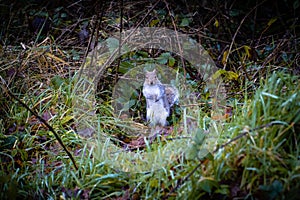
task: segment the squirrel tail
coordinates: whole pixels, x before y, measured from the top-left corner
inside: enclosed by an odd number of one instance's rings
[[[167,99],[168,102],[170,107],[171,107],[177,102],[178,102],[179,97],[179,93],[176,87],[170,86],[166,86],[165,89],[165,91]]]

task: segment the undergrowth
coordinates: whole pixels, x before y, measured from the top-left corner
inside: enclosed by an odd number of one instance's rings
[[[176,194],[177,198],[221,198],[237,196],[252,199],[265,197],[269,199],[278,198],[284,198],[289,199],[296,195],[299,187],[299,137],[297,133],[299,129],[300,96],[299,92],[298,77],[292,76],[285,73],[272,73],[266,80],[262,80],[253,97],[246,99],[242,104],[236,101],[232,102],[234,113],[228,120],[216,122],[223,125],[216,128],[224,137],[218,145],[223,144],[242,133],[246,133],[242,137],[211,153],[206,156],[188,155],[193,153],[193,148],[197,149],[197,145],[190,145],[198,139],[175,138],[171,140],[162,137],[139,150],[127,151],[112,142],[112,130],[117,128],[119,122],[109,118],[101,117],[98,128],[99,137],[106,137],[105,141],[94,138],[80,138],[75,132],[60,124],[51,123],[58,130],[63,141],[74,154],[79,169],[76,171],[49,131],[40,129],[32,136],[32,124],[10,136],[2,135],[1,152],[1,179],[2,197],[53,198],[66,197],[79,198],[96,198],[100,196],[104,198],[122,196],[145,198],[156,198],[171,197]],[[15,116],[20,113],[28,115],[25,108],[20,111],[11,110],[10,115]],[[188,174],[197,166],[200,161],[202,166],[191,175]],[[169,192],[180,183],[178,191]],[[53,97],[48,103],[58,104]],[[44,110],[49,104],[45,104],[39,109]],[[35,98],[40,100],[45,92]],[[177,152],[181,144],[185,147]],[[200,124],[198,132],[204,128]]]
[[[299,199],[300,175],[299,134],[300,130],[299,31],[298,18],[299,0],[288,2],[227,2],[223,4],[219,1],[203,2],[130,1],[107,2],[79,1],[75,3],[66,2],[22,1],[1,3],[0,60],[0,199],[193,199]],[[221,113],[214,113],[211,95],[196,67],[173,52],[167,52],[160,49],[142,49],[129,51],[107,66],[97,63],[102,71],[97,84],[80,76],[85,62],[90,62],[89,52],[115,32],[132,29],[137,27],[165,27],[189,35],[203,46],[218,67],[213,77],[222,78],[225,90],[220,92],[224,96],[225,104],[220,107]],[[132,69],[146,63],[166,65],[176,73],[161,73],[159,79],[174,82],[186,81],[179,88],[180,94],[195,95],[197,102],[182,101],[175,105],[172,114],[168,119],[169,125],[158,132],[152,132],[145,120],[145,100],[142,95],[143,71],[136,71],[125,78],[138,80],[138,84],[129,101],[112,98],[114,85],[125,74]],[[129,113],[116,112],[115,102],[128,106]],[[109,48],[117,47],[116,41],[110,39]],[[129,87],[126,83],[122,91],[126,94]]]

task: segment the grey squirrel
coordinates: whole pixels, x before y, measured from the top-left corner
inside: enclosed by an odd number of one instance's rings
[[[149,123],[150,121],[150,126],[154,126],[158,125],[165,126],[167,125],[167,118],[170,114],[170,109],[174,104],[174,103],[178,101],[179,95],[177,88],[174,87],[169,85],[163,84],[162,84],[158,78],[156,73],[156,69],[155,68],[152,72],[146,71],[145,74],[145,80],[143,86],[143,94],[146,99],[147,108],[146,109],[146,118]]]

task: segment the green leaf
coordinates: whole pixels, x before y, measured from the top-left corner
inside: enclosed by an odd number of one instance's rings
[[[217,180],[216,182],[213,178],[207,177],[205,178],[201,178],[199,185],[201,189],[210,194],[211,193],[213,188],[217,188],[218,186]]]
[[[267,24],[267,26],[271,26],[273,23],[277,21],[277,18],[272,18],[272,20],[271,18]]]
[[[55,76],[51,79],[51,85],[52,85],[54,89],[59,89],[59,87],[63,85],[65,82],[65,80],[61,77],[57,75]]]
[[[220,76],[226,73],[226,70],[220,69],[221,70],[217,70],[213,75],[212,78],[215,79],[219,78]]]
[[[163,58],[157,58],[157,62],[160,64],[164,64],[162,65],[167,64],[168,60],[169,59]]]
[[[149,25],[151,27],[153,27],[159,23],[159,19],[155,19],[151,21]]]
[[[214,157],[212,153],[208,152],[205,158],[206,158],[211,161],[215,160],[214,159]]]
[[[145,58],[148,58],[149,54],[148,52],[144,51],[140,51],[142,50],[136,52],[141,56]]]
[[[252,57],[251,56],[251,52],[250,54],[251,48],[252,47],[245,45],[244,44],[244,49],[248,58]]]
[[[168,65],[171,67],[175,66],[174,65],[176,60],[174,59],[176,58],[170,57],[168,60]]]
[[[164,53],[163,53],[159,56],[162,58],[168,58],[172,55],[168,52]]]
[[[164,65],[168,63],[169,66],[174,66],[175,62],[175,60],[168,51],[167,53],[162,53],[158,58],[157,56],[156,61],[160,64],[164,64]]]
[[[109,47],[109,52],[112,53],[118,48],[119,48],[119,40],[115,38],[109,38],[105,41],[107,42],[108,49]]]
[[[133,65],[129,62],[122,62],[120,63],[119,72],[123,74],[124,74],[130,70],[132,67],[133,69]]]
[[[183,18],[179,26],[184,27],[190,26],[189,25],[191,21],[189,18]]]
[[[216,79],[223,75],[227,80],[237,80],[239,76],[238,74],[232,71],[228,71],[221,69],[217,71],[213,74],[213,79]]]
[[[226,75],[227,79],[230,80],[237,80],[239,76],[237,73],[230,71],[228,71]]]
[[[65,13],[61,13],[61,18],[66,18],[67,16],[67,14]]]
[[[274,199],[278,198],[280,194],[283,190],[283,185],[280,181],[276,180],[270,185],[263,185],[259,186],[259,189],[262,194],[261,195],[267,199]]]
[[[66,123],[74,118],[74,116],[69,115],[65,116],[61,121],[62,126],[63,125],[66,124]]]
[[[187,151],[186,152],[185,156],[187,160],[192,160],[196,158],[198,153],[198,149],[196,145],[192,145],[190,146],[189,146]]]
[[[227,196],[230,194],[230,190],[228,185],[221,185],[220,188],[219,188],[214,192],[216,193],[224,195],[228,195]]]
[[[121,110],[125,110],[125,111],[132,107],[134,104],[135,106],[136,100],[129,100],[129,101],[125,103],[123,109]]]
[[[231,9],[229,12],[229,14],[232,18],[233,17],[240,15],[242,12],[239,10],[235,9]]]
[[[219,26],[219,22],[216,18],[215,20],[214,25],[217,29]]]
[[[206,135],[206,133],[205,135],[203,129],[198,128],[196,134],[194,138],[194,142],[198,145],[202,145],[205,139]]]
[[[7,149],[12,149],[14,145],[17,140],[17,137],[13,136],[8,136],[4,138],[3,138],[0,144],[0,150]]]
[[[198,159],[202,160],[206,158],[206,157],[209,153],[209,152],[206,148],[202,148],[204,149],[200,149],[198,152],[198,156],[197,154],[198,158]]]

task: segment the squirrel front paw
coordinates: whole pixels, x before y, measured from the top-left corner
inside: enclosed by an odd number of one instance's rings
[[[145,98],[147,99],[155,101],[153,102],[158,102],[159,100],[159,98],[157,98],[157,95],[150,95]]]

